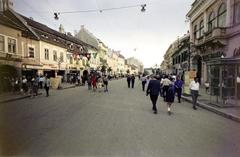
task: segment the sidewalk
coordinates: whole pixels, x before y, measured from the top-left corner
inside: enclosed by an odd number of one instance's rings
[[[0,94],[0,103],[5,103],[9,102],[23,99],[31,97],[31,94],[30,93],[24,94],[20,92],[12,93],[14,92],[7,92],[9,93],[4,93]],[[38,95],[42,95],[43,91],[43,89],[39,89],[38,91]]]
[[[209,100],[208,99],[209,95],[207,94],[203,88],[201,88],[200,91],[200,95],[197,102],[198,106],[215,113],[220,115],[226,118],[233,120],[237,122],[240,122],[240,107],[234,107],[222,108],[215,106],[209,104]],[[185,95],[183,93],[182,99],[191,103],[192,103],[192,99],[191,96]]]
[[[31,97],[31,94],[30,93],[24,94],[20,92],[12,93],[14,92],[7,92],[9,93],[4,93],[0,94],[0,103],[5,103],[14,101],[23,99]],[[74,84],[67,83],[63,83],[61,84],[62,88],[60,89],[66,89],[78,87],[79,86],[77,86]],[[38,92],[39,96],[40,95],[45,92],[44,89],[39,89]]]
[[[24,95],[25,94],[23,94],[19,92],[15,93],[10,92],[6,93],[0,94],[0,103],[5,103],[14,101],[23,99],[28,98],[31,96],[29,93]],[[81,86],[77,86],[74,84],[66,83],[62,83],[61,86],[60,90],[68,89],[78,87],[83,87]],[[39,94],[40,96],[43,92],[44,94],[44,89],[39,89]],[[110,81],[116,80],[114,79]],[[59,89],[54,89],[57,90]],[[85,86],[87,86],[86,84]]]

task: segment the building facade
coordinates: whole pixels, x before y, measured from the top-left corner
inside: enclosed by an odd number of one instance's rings
[[[191,35],[187,34],[177,40],[177,47],[173,53],[172,58],[172,63],[173,73],[180,76],[184,76],[184,74],[185,72],[190,70],[190,66],[189,68],[190,62],[190,46],[189,42],[190,38],[190,36]]]
[[[216,101],[222,99],[222,104],[227,104],[235,98],[236,98],[238,94],[237,83],[236,79],[239,75],[239,68],[240,60],[239,62],[240,32],[240,0],[195,0],[190,11],[186,14],[190,21],[191,66],[191,70],[195,70],[197,73],[197,77],[200,78],[201,82],[210,82],[211,88],[211,95],[216,97]]]

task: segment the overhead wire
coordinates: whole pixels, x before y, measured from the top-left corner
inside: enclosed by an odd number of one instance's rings
[[[51,20],[50,21],[48,17],[44,17],[38,13],[41,13],[37,11],[35,11],[35,9],[24,0],[21,1],[26,4],[33,12],[33,13],[38,14],[41,19],[46,20],[51,23],[48,23],[55,26],[53,27],[57,27],[55,23],[54,24]],[[48,11],[48,13],[49,13],[49,12]]]

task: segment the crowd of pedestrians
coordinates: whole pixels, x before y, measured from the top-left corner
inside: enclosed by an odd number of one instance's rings
[[[12,89],[13,93],[17,93],[20,92],[24,94],[22,95],[30,95],[31,97],[32,98],[38,96],[39,90],[40,89],[45,89],[46,91],[46,96],[50,96],[49,95],[50,79],[47,76],[47,74],[45,77],[41,75],[40,76],[36,75],[34,76],[23,76],[21,81],[20,83],[20,78],[12,79]]]
[[[184,84],[183,80],[180,79],[180,76],[168,75],[153,75],[149,76],[143,75],[140,78],[141,83],[142,87],[142,91],[145,91],[145,86],[147,86],[146,95],[149,96],[152,103],[152,109],[154,114],[158,114],[157,103],[158,97],[161,96],[166,104],[167,108],[167,112],[170,116],[173,113],[171,109],[173,102],[174,104],[175,97],[177,97],[178,103],[181,103],[181,100],[182,92]],[[190,84],[189,88],[192,96],[193,104],[193,109],[196,110],[197,108],[196,106],[197,102],[199,87],[199,83],[197,78],[195,78]],[[131,83],[133,84],[132,89],[134,86],[134,81],[132,82],[132,78],[135,79],[135,77],[133,78],[134,75],[129,75],[128,74],[127,79],[128,88],[130,88]]]
[[[108,87],[109,77],[107,75],[98,73],[99,72],[93,72],[91,73],[87,76],[88,91],[89,90],[93,90],[93,92],[96,92],[98,89],[98,92],[101,92],[103,88],[104,90],[102,91],[107,92],[108,92]]]

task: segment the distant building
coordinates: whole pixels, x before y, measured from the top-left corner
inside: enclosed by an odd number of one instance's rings
[[[136,67],[137,72],[139,73],[143,73],[144,71],[143,63],[137,59],[133,57],[129,58],[127,58],[126,61],[128,65],[134,65],[132,66]]]

